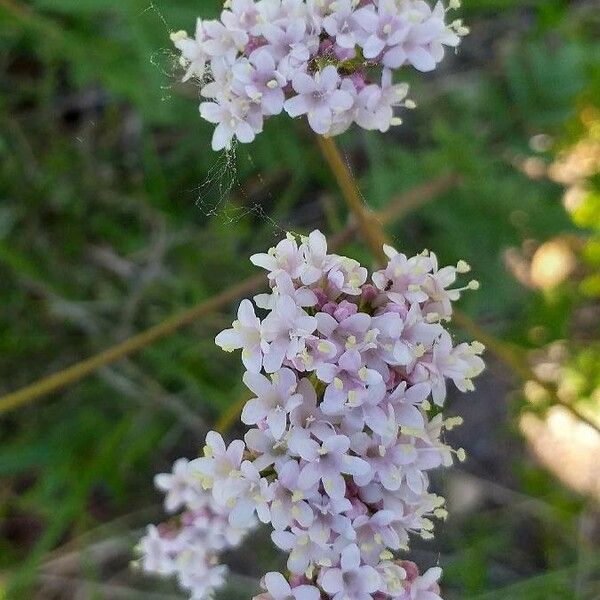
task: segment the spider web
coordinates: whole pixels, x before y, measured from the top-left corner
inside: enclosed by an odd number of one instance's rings
[[[239,176],[238,165],[241,158],[238,154],[239,143],[235,139],[229,149],[218,152],[210,151],[210,140],[202,140],[209,145],[209,151],[214,158],[208,169],[206,179],[194,188],[184,191],[196,194],[195,206],[205,217],[219,220],[225,225],[231,225],[246,219],[251,216],[258,218],[268,224],[275,234],[280,235],[285,234],[291,228],[282,226],[266,212],[262,204],[251,200]],[[151,54],[150,62],[170,83],[160,86],[164,94],[160,101],[167,102],[172,99],[175,87],[181,82],[182,69],[175,49],[163,48]],[[167,37],[176,29],[169,24],[161,10],[153,0],[149,0],[148,6],[139,14],[153,13],[163,26]],[[249,152],[244,151],[243,157],[250,165],[267,199],[273,200],[273,196]],[[197,86],[199,100],[201,87],[211,79],[207,76],[203,81],[192,77],[191,82]],[[232,194],[235,190],[244,200],[243,206],[232,201]]]

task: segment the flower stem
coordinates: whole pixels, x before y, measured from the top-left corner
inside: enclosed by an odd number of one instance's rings
[[[64,388],[125,357],[141,350],[152,343],[171,334],[220,308],[224,305],[260,288],[265,284],[264,275],[257,275],[249,278],[211,298],[173,317],[94,356],[57,373],[53,374],[19,390],[0,397],[0,414],[17,408]],[[415,188],[392,200],[384,212],[380,213],[377,217],[384,221],[392,221],[419,205],[430,200],[437,195],[456,184],[457,180],[455,175],[449,173]],[[351,223],[343,230],[332,237],[330,245],[332,249],[338,248],[353,239],[358,228],[357,223]]]
[[[146,347],[157,340],[173,333],[179,329],[220,308],[224,305],[254,290],[262,285],[264,278],[261,274],[245,280],[238,284],[182,313],[177,315],[94,356],[17,391],[4,396],[0,400],[0,414],[16,408],[38,398],[63,388],[81,379],[102,368]]]
[[[230,430],[236,422],[244,407],[251,397],[247,393],[243,393],[235,403],[228,406],[221,414],[215,426],[215,430],[223,435]]]
[[[317,142],[338,183],[343,197],[349,209],[353,214],[374,258],[379,262],[384,263],[386,259],[383,249],[383,245],[388,243],[382,222],[385,218],[379,219],[364,205],[358,186],[333,139],[317,136]],[[600,433],[600,426],[582,413],[573,405],[559,398],[555,389],[539,379],[527,363],[526,350],[497,338],[484,329],[468,316],[461,311],[453,308],[453,316],[456,323],[483,344],[502,362],[509,367],[525,382],[530,380],[536,382],[550,394],[555,403],[562,406],[576,417]]]
[[[386,242],[385,235],[381,224],[376,217],[365,205],[356,182],[341,155],[333,138],[318,136],[317,140],[322,153],[332,172],[341,190],[347,204],[357,221],[361,232],[375,259],[384,260],[383,246]]]

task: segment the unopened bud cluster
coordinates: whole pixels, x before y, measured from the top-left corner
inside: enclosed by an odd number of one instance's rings
[[[234,139],[248,144],[262,131],[265,118],[285,112],[293,118],[305,114],[311,127],[318,135],[337,136],[355,123],[366,129],[385,131],[402,121],[396,114],[397,107],[415,108],[414,102],[407,99],[408,87],[406,83],[393,84],[393,73],[403,67],[412,67],[420,71],[432,71],[443,58],[446,46],[457,47],[468,30],[459,19],[446,24],[447,10],[458,8],[459,2],[452,0],[448,9],[439,1],[433,8],[423,0],[229,0],[217,21],[198,19],[194,38],[182,31],[171,34],[172,41],[181,53],[181,62],[186,70],[184,80],[195,78],[202,84],[200,112],[203,118],[216,125],[212,144],[214,151],[229,147]]]
[[[473,389],[472,379],[483,371],[482,343],[454,344],[443,323],[452,317],[452,305],[464,290],[475,287],[453,288],[457,275],[470,269],[466,263],[440,268],[433,252],[409,257],[385,246],[388,264],[368,278],[367,270],[353,259],[328,253],[325,237],[317,230],[299,241],[291,234],[267,253],[251,256],[252,263],[267,270],[271,292],[241,302],[233,327],[217,335],[216,343],[228,352],[240,349],[246,371],[242,379],[252,394],[240,417],[250,428],[243,439],[226,444],[219,433],[209,432],[201,459],[176,461],[172,474],[157,475],[156,484],[166,494],[165,509],[177,515],[169,522],[150,529],[140,545],[141,564],[146,571],[175,576],[195,599],[207,597],[225,581],[225,567],[218,564],[219,553],[238,544],[259,521],[271,524],[273,544],[288,554],[286,575],[269,572],[263,579],[266,600],[361,599],[438,600],[440,569],[434,567],[421,576],[413,563],[399,559],[399,554],[408,550],[410,534],[432,539],[435,519],[447,517],[443,498],[430,492],[428,471],[464,459],[464,450],[453,451],[443,440],[443,432],[461,424],[460,417],[444,419],[441,412],[449,379],[463,392]],[[256,315],[255,306],[264,312],[263,319]]]

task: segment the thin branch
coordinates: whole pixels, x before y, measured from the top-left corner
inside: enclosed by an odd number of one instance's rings
[[[146,347],[157,340],[172,334],[179,329],[196,321],[200,318],[251,292],[260,286],[264,280],[263,275],[256,275],[237,284],[201,303],[196,306],[118,344],[90,358],[15,392],[0,398],[0,414],[16,408],[71,384],[102,368]]]
[[[386,259],[382,246],[387,242],[386,235],[381,222],[385,219],[380,220],[370,213],[363,203],[356,183],[340,152],[332,138],[326,138],[318,136],[317,141],[325,159],[328,163],[338,182],[343,196],[346,203],[354,215],[365,240],[368,244],[375,259],[383,263]],[[453,309],[454,322],[460,327],[475,337],[488,348],[490,352],[507,365],[525,381],[533,380],[544,388],[551,396],[555,403],[562,406],[580,420],[600,433],[600,426],[581,412],[573,405],[560,399],[553,388],[538,378],[528,364],[525,350],[497,338],[486,331],[473,320],[461,311]]]
[[[408,213],[414,211],[449,189],[453,188],[461,183],[461,178],[457,173],[451,172],[420,185],[389,201],[383,209],[377,212],[377,219],[384,224],[393,221],[402,219]]]
[[[162,323],[124,341],[90,358],[14,392],[0,397],[0,415],[75,383],[98,370],[142,349],[148,345],[180,329],[217,310],[222,306],[261,288],[265,282],[264,276],[260,274],[244,280],[238,284],[182,313],[171,318]],[[389,207],[382,212],[368,217],[373,220],[392,221],[414,207],[414,198],[419,197],[421,204],[455,185],[457,178],[450,176],[444,176],[416,187],[392,200]],[[332,237],[330,245],[333,249],[341,247],[352,239],[359,229],[358,223],[352,222],[342,231]]]
[[[244,407],[250,398],[248,394],[244,392],[236,402],[228,407],[221,415],[215,427],[216,432],[226,433],[234,424],[241,413]]]
[[[318,135],[317,140],[322,153],[336,179],[348,206],[356,219],[361,232],[374,257],[384,258],[383,246],[386,242],[383,228],[378,219],[365,205],[357,185],[348,167],[344,161],[333,139],[324,137]]]
[[[42,574],[39,578],[42,584],[48,589],[70,589],[71,591],[84,590],[92,597],[97,594],[102,597],[106,597],[114,599],[135,600],[182,600],[183,596],[162,593],[154,593],[117,584],[101,583],[85,579],[64,577],[47,574]]]
[[[160,504],[147,506],[116,518],[108,522],[103,523],[69,540],[65,543],[47,554],[45,562],[39,566],[41,570],[49,570],[56,569],[61,565],[72,562],[75,557],[80,556],[82,548],[93,548],[98,544],[102,544],[107,540],[115,538],[106,535],[118,531],[125,531],[125,536],[131,536],[131,529],[140,527],[162,514],[162,508]]]
[[[129,376],[125,375],[114,368],[105,368],[100,370],[99,374],[108,384],[126,397],[130,398],[143,405],[150,402],[159,408],[165,409],[172,413],[183,427],[193,433],[199,435],[206,431],[206,425],[200,417],[192,410],[186,404],[179,395],[168,393],[157,381],[150,377],[140,369],[136,368],[135,364],[126,364],[126,365],[141,382],[137,383]]]

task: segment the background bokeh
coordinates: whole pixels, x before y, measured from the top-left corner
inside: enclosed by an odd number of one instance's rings
[[[419,109],[404,115],[405,125],[385,135],[353,129],[339,140],[369,205],[377,211],[400,201],[401,215],[387,228],[397,247],[411,253],[433,248],[445,264],[467,259],[482,288],[465,296],[460,306],[492,335],[502,340],[504,361],[487,352],[488,369],[474,394],[451,396],[448,411],[466,418],[452,440],[467,449],[469,461],[435,479],[436,488],[449,498],[451,516],[431,542],[415,542],[414,557],[423,567],[439,563],[445,568],[444,589],[448,600],[599,600],[600,589],[600,335],[600,10],[593,0],[466,0],[462,13],[473,32],[433,75],[408,75]],[[168,39],[169,30],[192,29],[197,15],[216,15],[216,0],[0,0],[0,396],[89,356],[227,288],[254,273],[247,256],[270,246],[285,230],[339,232],[349,218],[306,124],[285,117],[270,119],[257,141],[227,157],[209,151],[211,127],[199,120],[196,88],[179,83],[180,73]],[[180,456],[195,456],[205,434],[243,395],[238,360],[214,347],[213,336],[230,322],[234,306],[224,305],[203,319],[66,389],[0,414],[0,599],[180,599],[172,584],[143,577],[130,568],[132,549],[145,523],[161,519],[160,497],[152,488],[152,477]],[[231,557],[233,575],[222,599],[249,598],[261,574],[282,562],[261,532]],[[368,264],[368,254],[357,235],[343,250]],[[410,198],[402,194],[433,181],[437,192]]]

